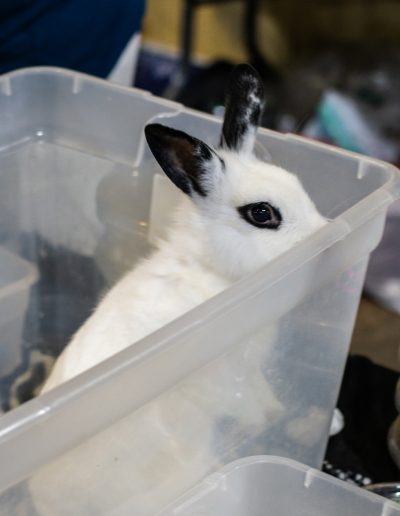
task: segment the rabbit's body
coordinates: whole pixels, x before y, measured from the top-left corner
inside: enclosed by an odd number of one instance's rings
[[[281,168],[261,162],[252,156],[240,156],[231,151],[218,151],[231,174],[218,184],[214,193],[218,200],[218,205],[205,203],[205,211],[185,198],[175,215],[175,223],[170,230],[166,240],[160,242],[157,250],[119,281],[108,293],[88,320],[79,330],[59,358],[43,389],[43,393],[97,364],[176,318],[226,288],[234,281],[257,269],[325,223],[312,204],[301,205],[302,200],[297,194],[301,186],[296,177]],[[258,201],[268,184],[268,196],[273,202],[285,190],[288,216],[287,227],[267,243],[259,237],[257,227],[249,232],[248,223],[237,216],[235,206]],[[307,219],[307,225],[298,223],[295,216],[290,217],[291,205],[302,211]]]
[[[240,66],[234,76],[228,98],[220,146],[215,149],[182,132],[155,124],[145,127],[146,137],[151,150],[166,174],[187,196],[175,216],[175,221],[166,237],[148,259],[141,262],[112,288],[60,356],[43,390],[47,391],[114,354],[211,297],[278,256],[326,223],[295,176],[286,170],[258,160],[252,152],[263,101],[263,88],[257,75],[250,67]],[[233,460],[247,442],[251,443],[283,414],[284,409],[264,375],[270,348],[276,344],[276,327],[272,326],[235,344],[226,355],[208,365],[112,427],[43,469],[30,480],[30,488],[40,515],[130,514],[145,515],[152,513],[221,463]],[[92,476],[89,486],[85,481]]]
[[[59,358],[42,391],[46,391],[86,370],[118,352],[176,318],[221,291],[229,285],[229,281],[217,273],[209,264],[209,257],[204,255],[201,222],[194,208],[184,198],[186,222],[172,228],[167,240],[159,242],[159,246],[148,259],[142,260],[133,270],[129,272],[110,290],[91,316],[79,330]]]

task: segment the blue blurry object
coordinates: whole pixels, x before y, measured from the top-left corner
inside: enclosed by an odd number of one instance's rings
[[[1,0],[0,5],[0,74],[19,68],[40,65],[59,66],[105,78],[110,72],[133,34],[139,30],[145,7],[145,0],[35,0],[34,2],[25,0]]]
[[[348,95],[332,89],[327,89],[323,95],[317,111],[317,117],[322,133],[327,136],[333,143],[345,149],[381,159],[389,162],[393,162],[397,160],[399,149],[396,143],[384,137],[377,129],[374,124],[374,121],[369,119],[355,100]]]
[[[318,109],[318,120],[322,127],[325,133],[329,137],[340,147],[356,152],[362,152],[363,149],[357,139],[357,131],[360,127],[359,117],[355,116],[356,112],[350,102],[335,92],[328,91],[323,96]]]

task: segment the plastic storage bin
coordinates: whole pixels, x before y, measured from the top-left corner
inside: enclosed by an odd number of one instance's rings
[[[317,468],[321,464],[370,252],[380,241],[388,205],[400,194],[398,170],[386,164],[297,137],[260,130],[257,152],[298,174],[323,214],[333,220],[326,227],[244,280],[117,355],[44,396],[32,400],[0,417],[0,464],[0,507],[0,514],[13,514],[17,509],[51,515],[152,514],[210,473],[237,458],[263,453],[290,457]],[[118,87],[97,79],[57,69],[38,68],[18,71],[0,78],[0,244],[32,263],[39,270],[39,280],[31,293],[24,330],[27,347],[46,361],[57,355],[93,307],[99,295],[151,248],[152,237],[162,231],[176,199],[176,191],[167,190],[154,160],[144,143],[143,126],[153,120],[184,130],[214,145],[219,140],[220,120],[135,90]],[[41,380],[25,371],[25,388]]]
[[[169,508],[161,512],[157,516],[293,516],[400,516],[400,506],[381,497],[370,493],[362,489],[331,477],[292,460],[268,456],[260,456],[241,459],[226,466],[221,472],[213,474],[187,493]]]

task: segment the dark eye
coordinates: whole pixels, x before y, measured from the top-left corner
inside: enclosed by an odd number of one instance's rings
[[[278,229],[282,221],[281,215],[278,209],[275,208],[266,202],[258,202],[260,203],[249,204],[238,208],[239,213],[246,221],[255,226],[261,228],[274,229]]]

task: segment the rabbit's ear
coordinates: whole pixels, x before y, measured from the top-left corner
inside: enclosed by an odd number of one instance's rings
[[[222,170],[223,162],[211,148],[200,140],[190,136],[184,132],[163,126],[159,124],[150,124],[145,127],[145,135],[149,146],[154,156],[163,170],[176,186],[189,195],[196,193],[202,196],[206,196],[212,187],[216,174]]]
[[[247,153],[251,153],[253,149],[255,141],[257,128],[259,124],[264,104],[264,87],[261,78],[254,68],[246,64],[236,66],[232,73],[226,97],[225,113],[220,145],[225,148],[239,152]]]

